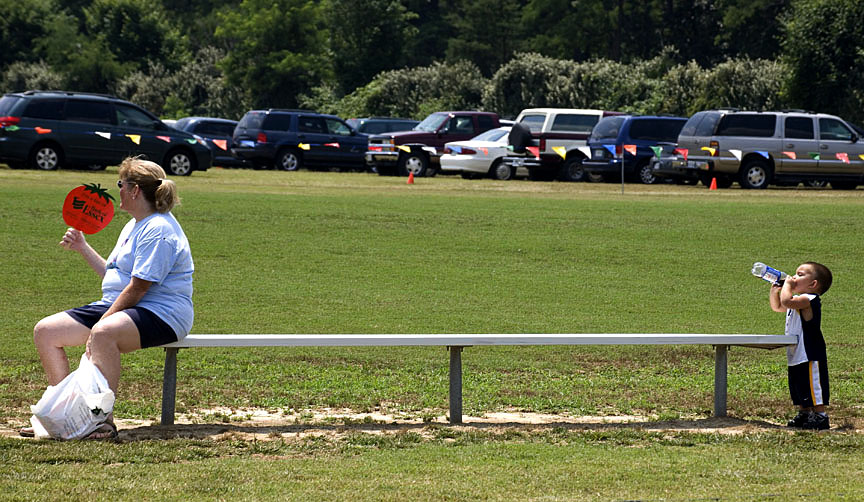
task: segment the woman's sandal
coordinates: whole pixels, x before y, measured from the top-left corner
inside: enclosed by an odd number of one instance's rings
[[[91,441],[116,441],[118,437],[118,431],[116,425],[112,422],[105,421],[101,424],[92,432],[87,436],[81,439]]]

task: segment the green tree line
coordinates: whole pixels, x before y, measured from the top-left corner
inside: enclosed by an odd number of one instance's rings
[[[310,107],[344,116],[395,115],[419,118],[437,109],[482,108],[510,116],[527,106],[565,106],[686,115],[707,107],[726,106],[753,109],[799,108],[834,113],[860,123],[864,120],[864,2],[853,0],[243,0],[22,0],[0,3],[0,90],[6,92],[33,89],[58,89],[116,94],[169,118],[195,114],[236,118],[252,107]]]

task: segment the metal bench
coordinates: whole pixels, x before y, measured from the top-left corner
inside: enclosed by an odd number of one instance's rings
[[[161,423],[168,426],[174,424],[177,371],[177,354],[180,348],[224,347],[340,347],[383,346],[446,346],[449,350],[450,367],[449,380],[449,399],[450,423],[457,424],[462,422],[462,366],[461,353],[464,348],[475,346],[531,345],[711,345],[715,347],[714,416],[723,417],[727,412],[727,353],[729,345],[762,348],[775,348],[797,344],[795,336],[755,334],[751,335],[733,334],[191,334],[180,341],[165,345],[166,355],[164,370]]]

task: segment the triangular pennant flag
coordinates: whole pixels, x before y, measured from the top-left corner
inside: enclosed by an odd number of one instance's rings
[[[675,148],[673,153],[677,153],[682,155],[684,159],[684,161],[687,161],[688,157],[688,149],[684,148]]]
[[[109,132],[105,132],[95,131],[94,133],[99,136],[105,139],[110,140],[111,138],[111,133]]]
[[[623,150],[629,152],[632,156],[636,156],[637,152],[637,145],[631,145],[623,145]]]
[[[563,159],[566,159],[566,147],[562,146],[555,146],[551,149],[555,152]]]
[[[791,151],[783,151],[782,153],[791,159],[796,160],[797,158],[797,156],[795,152]]]
[[[808,152],[808,155],[814,160],[820,160],[821,158],[820,154],[817,152]]]
[[[859,158],[862,160],[864,160],[864,154],[859,154]]]
[[[580,146],[576,148],[586,157],[589,158],[591,157],[591,152],[590,147],[586,146]]]
[[[653,146],[649,147],[651,148],[655,155],[658,159],[661,157],[662,151],[662,147],[660,146]]]
[[[462,153],[462,149],[460,146],[456,145],[453,145],[449,146],[449,148],[454,154],[458,154],[457,155]]]
[[[34,128],[36,132],[41,135],[44,134],[48,134],[52,132],[52,130],[50,129],[39,127],[38,126]]]
[[[717,150],[716,148],[708,147],[702,147],[701,150],[704,151],[708,151],[711,156],[715,156]]]
[[[140,145],[141,137],[140,135],[133,135],[127,134],[126,137],[128,137],[131,141],[137,145]]]
[[[156,136],[156,138],[168,143],[172,142],[171,141],[171,138],[172,137],[159,135],[160,136]]]
[[[525,148],[530,152],[538,159],[540,158],[539,149],[539,147],[531,146],[529,146]]]
[[[190,144],[196,144],[197,142],[197,140],[193,138],[189,138],[185,140]]]
[[[742,150],[732,149],[728,150],[740,163],[742,156]]]
[[[767,151],[755,151],[755,153],[757,153],[761,155],[767,159],[769,159],[769,155]]]
[[[850,164],[850,161],[847,153],[836,153],[836,155],[837,159],[842,160],[845,164]]]
[[[483,147],[479,149],[484,153],[484,155],[488,156],[489,155],[488,148]]]
[[[614,144],[604,144],[603,147],[606,148],[614,157],[616,154],[616,148]]]
[[[1,127],[0,128],[0,129],[4,129],[4,130],[12,132],[17,131],[21,128],[20,127],[16,125],[9,125],[11,126]]]
[[[403,145],[398,145],[397,148],[408,153],[412,152],[411,151],[411,149],[409,146]]]
[[[301,143],[297,146],[302,150],[310,150],[311,147],[310,144]]]
[[[338,142],[330,142],[332,143],[328,143],[324,144],[324,146],[331,147],[339,148],[340,146]]]
[[[223,150],[227,150],[227,140],[223,139],[211,139],[212,143]]]

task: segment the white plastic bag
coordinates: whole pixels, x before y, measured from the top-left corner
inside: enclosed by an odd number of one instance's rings
[[[32,416],[31,421],[36,437],[66,440],[84,438],[97,429],[99,425],[106,421],[113,408],[115,397],[102,373],[90,360],[85,352],[82,356],[78,369],[71,373],[55,386],[49,386],[37,404],[31,406]]]

